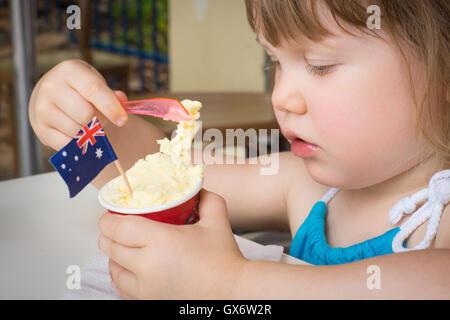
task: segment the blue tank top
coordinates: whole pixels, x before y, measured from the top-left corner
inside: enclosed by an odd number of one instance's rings
[[[390,211],[389,215],[392,223],[396,224],[404,214],[412,213],[420,202],[428,199],[402,226],[391,229],[379,236],[347,247],[339,247],[333,248],[328,245],[325,234],[325,219],[327,211],[327,202],[340,190],[336,188],[330,189],[321,200],[315,203],[306,219],[297,231],[291,243],[289,255],[314,265],[330,265],[347,263],[373,257],[397,252],[421,249],[427,248],[435,235],[444,206],[450,201],[450,170],[444,170],[436,174],[431,178],[429,187],[420,191],[409,197],[402,198]],[[427,233],[424,240],[418,245],[412,248],[406,248],[405,239],[420,225],[427,219],[430,219],[427,228]]]

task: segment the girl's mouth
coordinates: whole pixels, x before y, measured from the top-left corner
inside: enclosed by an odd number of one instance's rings
[[[314,156],[321,149],[318,146],[298,138],[296,138],[291,141],[291,151],[293,154],[302,158],[308,158]]]
[[[282,132],[285,137],[291,142],[291,152],[295,155],[304,158],[306,158],[314,156],[320,149],[321,148],[314,144],[304,140],[298,137],[294,132],[288,130],[284,131],[284,129]]]

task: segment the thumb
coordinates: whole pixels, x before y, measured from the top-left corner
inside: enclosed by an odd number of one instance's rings
[[[109,122],[110,122],[107,118],[107,117],[97,110],[96,115],[98,118],[104,129],[109,126]],[[119,90],[114,90],[113,92],[116,97],[119,101],[126,101],[128,100],[127,96],[123,91]],[[128,116],[127,119],[125,123],[128,121]]]
[[[227,206],[224,198],[217,194],[206,190],[202,189],[200,193],[199,214],[200,219],[199,223],[206,225],[218,227],[217,226],[229,225]]]
[[[116,97],[119,101],[126,101],[128,100],[127,96],[123,91],[119,90],[114,90],[113,92]],[[97,112],[97,115],[101,124],[102,124],[103,128],[107,127],[109,125],[109,121],[101,112]],[[128,120],[128,117],[127,116],[126,120],[125,125]]]
[[[127,96],[123,91],[119,90],[114,90],[114,93],[116,97],[117,97],[119,101],[126,101],[128,100]]]

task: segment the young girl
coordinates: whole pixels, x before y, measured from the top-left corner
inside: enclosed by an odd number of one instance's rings
[[[273,107],[282,132],[291,143],[291,153],[279,153],[281,170],[274,176],[259,175],[259,165],[210,165],[205,168],[205,189],[215,192],[201,191],[200,222],[187,226],[168,225],[140,218],[104,214],[99,222],[100,231],[99,246],[110,258],[109,266],[113,284],[124,298],[208,298],[294,299],[305,298],[450,298],[450,280],[448,276],[450,261],[450,170],[449,129],[450,118],[448,85],[450,8],[447,0],[412,1],[246,0],[248,18],[259,42],[270,56],[275,68],[275,80],[272,98]],[[30,102],[30,121],[41,141],[57,150],[64,146],[94,114],[105,115],[102,122],[109,137],[125,167],[129,168],[138,158],[158,150],[155,140],[164,137],[158,130],[139,118],[127,117],[116,99],[127,99],[123,93],[111,91],[97,72],[81,61],[67,61],[55,67],[38,82]],[[248,261],[241,254],[233,237],[229,221],[234,228],[250,230],[274,229],[289,230],[293,237],[290,254],[316,266],[289,265],[266,261]],[[368,29],[368,5],[377,5],[381,12],[380,29]],[[106,168],[93,184],[99,187],[116,175],[114,168]],[[379,286],[367,285],[371,270],[378,270]],[[129,144],[131,136],[137,143]]]

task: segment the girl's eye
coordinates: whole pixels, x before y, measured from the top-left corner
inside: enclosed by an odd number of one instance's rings
[[[320,76],[324,76],[325,75],[332,71],[335,66],[336,65],[319,65],[317,66],[309,64],[306,64],[306,68],[308,72],[314,75]]]

